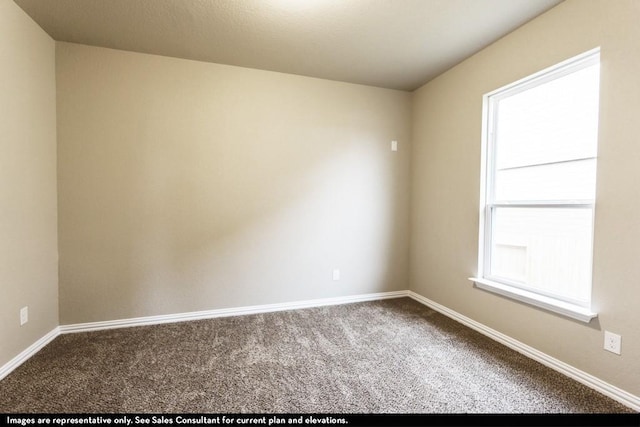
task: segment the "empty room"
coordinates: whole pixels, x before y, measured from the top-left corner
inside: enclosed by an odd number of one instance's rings
[[[222,424],[277,424],[381,423],[375,414],[570,414],[637,426],[640,407],[640,184],[640,0],[0,0],[0,411],[3,423],[48,422],[52,419],[11,418],[11,414],[111,414],[110,423],[116,414],[139,414],[136,423]],[[67,418],[66,423],[89,423],[96,419]],[[412,418],[384,418],[398,426]]]

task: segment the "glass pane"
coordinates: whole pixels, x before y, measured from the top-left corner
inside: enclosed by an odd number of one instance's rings
[[[529,166],[517,168],[497,170],[495,176],[495,201],[516,201],[528,200],[532,201],[553,200],[594,200],[596,185],[596,158],[578,161]]]
[[[599,65],[597,64],[549,82],[499,100],[497,104],[497,125],[495,130],[496,156],[496,169],[502,169],[592,157],[597,157],[597,142],[599,87]]]
[[[503,278],[522,283],[526,287],[550,295],[585,303],[590,300],[591,284],[592,220],[592,208],[494,208],[493,213],[490,276]]]

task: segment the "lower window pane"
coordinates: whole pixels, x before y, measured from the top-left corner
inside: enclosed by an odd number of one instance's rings
[[[490,275],[497,278],[502,278],[522,284],[522,287],[575,302],[588,303],[590,299],[591,289],[592,217],[592,208],[494,208],[492,225],[493,231],[491,250]]]

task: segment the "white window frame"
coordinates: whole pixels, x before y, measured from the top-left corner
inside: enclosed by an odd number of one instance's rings
[[[504,278],[490,275],[490,259],[492,240],[492,223],[496,208],[557,208],[590,209],[593,215],[595,211],[595,200],[569,200],[547,201],[528,200],[515,202],[494,200],[495,144],[494,131],[497,119],[496,104],[502,99],[557,79],[598,63],[600,59],[600,49],[596,48],[484,95],[483,99],[482,132],[480,212],[478,269],[477,277],[471,278],[476,287],[588,323],[598,315],[591,310],[591,304],[565,298],[561,298]],[[591,277],[591,264],[588,271]],[[587,159],[573,159],[573,161]]]

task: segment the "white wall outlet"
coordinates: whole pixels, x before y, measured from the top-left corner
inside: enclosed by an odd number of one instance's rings
[[[20,311],[20,326],[22,326],[28,322],[28,306],[24,306]]]
[[[339,269],[335,269],[333,270],[333,274],[332,276],[334,281],[336,281],[340,280],[340,271]]]
[[[620,355],[621,353],[621,335],[616,334],[605,330],[604,335],[604,349],[613,353]]]
[[[396,140],[392,140],[394,141],[391,141],[391,150],[393,151],[397,151],[398,149],[398,144]]]

